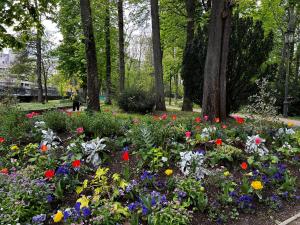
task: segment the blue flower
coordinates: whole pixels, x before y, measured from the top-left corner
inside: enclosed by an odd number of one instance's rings
[[[165,205],[167,205],[168,201],[167,200],[166,195],[162,195],[160,200],[160,204]]]
[[[80,212],[80,208],[81,204],[80,202],[76,202],[75,207],[74,207],[77,213]]]
[[[89,208],[85,207],[83,209],[82,207],[83,216],[86,217],[90,216],[91,214],[91,210]]]
[[[145,170],[141,176],[141,180],[143,181],[146,180],[150,180],[154,177],[153,176],[150,172],[146,171]]]
[[[269,181],[269,177],[268,179],[267,175],[262,175],[262,180],[264,184],[267,184]]]
[[[142,207],[142,215],[144,215],[144,216],[148,214],[149,210],[144,204]]]
[[[130,203],[128,206],[129,211],[133,212],[131,211],[133,211],[138,207],[139,203],[137,202],[132,202],[134,203]]]
[[[51,203],[54,199],[53,195],[47,195],[46,199],[48,203]]]
[[[153,196],[153,198],[151,198],[151,206],[154,206],[156,204],[156,200]]]
[[[45,221],[46,219],[46,215],[45,214],[42,214],[35,216],[32,218],[32,222],[35,223],[41,223]]]
[[[68,209],[66,209],[63,214],[64,221],[66,221],[71,215],[72,214],[70,210]]]
[[[69,173],[69,169],[64,165],[62,166],[61,166],[57,169],[56,174],[57,175],[67,175]]]

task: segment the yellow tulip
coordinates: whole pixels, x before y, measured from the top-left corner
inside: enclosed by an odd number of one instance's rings
[[[20,148],[18,146],[14,145],[13,146],[12,145],[10,149],[13,151],[16,151]]]
[[[168,177],[169,176],[173,174],[173,170],[171,169],[167,169],[166,171],[165,169],[165,173]]]
[[[256,190],[260,190],[263,189],[263,185],[261,181],[252,181],[251,186],[252,188]]]
[[[53,220],[55,223],[60,222],[62,220],[63,216],[63,215],[62,211],[58,210],[56,214],[54,215]]]
[[[288,127],[293,127],[295,125],[291,122],[288,122]]]
[[[225,171],[224,174],[225,178],[226,177],[230,175],[230,172],[229,171]]]

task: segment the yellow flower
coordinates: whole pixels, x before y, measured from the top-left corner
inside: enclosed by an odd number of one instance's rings
[[[15,151],[19,150],[19,147],[15,145],[13,145],[13,147],[12,145],[10,149],[13,151]]]
[[[80,208],[88,207],[89,201],[89,200],[84,194],[82,197],[77,200],[77,202],[81,203]]]
[[[53,220],[55,223],[60,222],[62,220],[63,216],[63,215],[62,211],[58,210],[56,214],[54,215]]]
[[[293,127],[294,125],[294,123],[290,122],[288,122],[288,127]]]
[[[167,169],[166,171],[165,169],[165,173],[168,177],[169,176],[173,174],[173,170],[171,169]]]
[[[200,189],[200,191],[204,192],[205,190],[205,188],[201,186]]]
[[[229,171],[225,171],[224,174],[225,178],[226,177],[230,175],[230,172]]]
[[[252,188],[256,190],[260,190],[263,189],[263,185],[261,181],[252,181],[251,186]]]

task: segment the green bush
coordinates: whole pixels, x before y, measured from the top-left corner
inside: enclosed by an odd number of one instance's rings
[[[0,116],[1,120],[0,125],[0,137],[1,137],[5,138],[6,142],[10,143],[15,142],[22,142],[27,137],[31,129],[31,125],[30,120],[27,119],[24,113],[19,110],[18,108],[12,107],[7,106],[3,107],[0,106]]]
[[[68,127],[71,131],[75,131],[77,127],[83,127],[85,132],[90,134],[96,137],[110,137],[114,135],[123,135],[123,127],[125,120],[119,119],[115,117],[111,116],[111,114],[109,113],[97,113],[93,114],[85,113],[81,113],[78,115],[73,115],[68,122]]]
[[[120,95],[118,102],[119,107],[125,111],[126,112],[147,113],[152,112],[154,108],[155,104],[154,96],[152,94],[142,90],[138,89],[129,89]]]
[[[66,130],[67,128],[67,116],[64,112],[58,111],[49,111],[43,114],[43,118],[45,122],[47,127],[57,132],[62,132]]]

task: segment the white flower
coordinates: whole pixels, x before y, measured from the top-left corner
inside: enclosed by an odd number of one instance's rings
[[[265,146],[264,142],[266,141],[258,136],[260,135],[253,135],[252,137],[248,136],[247,139],[245,151],[248,153],[253,153],[257,154],[261,156],[267,155],[269,152],[269,151]]]
[[[163,157],[160,159],[164,162],[167,162],[168,160],[168,158],[167,157]]]
[[[198,152],[186,151],[188,152],[182,152],[180,153],[181,159],[180,163],[179,161],[179,166],[182,173],[186,176],[190,175],[190,174],[194,175],[197,179],[202,179],[204,176],[205,175],[209,173],[202,165],[203,165],[205,158],[203,154]]]

